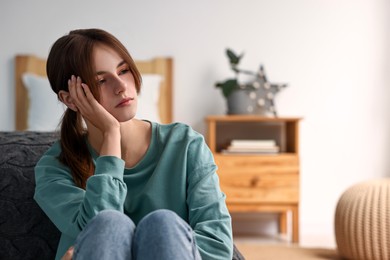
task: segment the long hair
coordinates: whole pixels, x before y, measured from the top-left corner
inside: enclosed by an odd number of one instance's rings
[[[46,69],[48,77],[52,90],[58,95],[60,90],[68,91],[68,81],[72,75],[80,76],[84,83],[88,85],[95,98],[99,101],[100,95],[96,80],[96,75],[93,64],[93,51],[96,44],[102,44],[111,48],[117,52],[129,66],[130,71],[134,78],[137,91],[140,92],[141,76],[132,58],[127,50],[119,40],[109,33],[100,29],[80,29],[72,31],[68,34],[58,39],[53,45],[50,51],[47,61]],[[61,153],[59,159],[62,163],[69,167],[75,183],[78,187],[85,189],[87,179],[94,173],[94,166],[91,155],[89,151],[86,139],[86,131],[83,125],[83,120],[80,113],[67,108],[62,119],[60,134]]]

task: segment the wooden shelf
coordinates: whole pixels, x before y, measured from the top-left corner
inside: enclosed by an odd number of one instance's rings
[[[206,118],[208,128],[207,141],[216,161],[221,188],[227,197],[227,205],[230,212],[275,212],[280,214],[279,222],[281,234],[287,231],[287,213],[292,212],[292,242],[299,242],[299,234],[298,219],[299,213],[299,178],[300,174],[299,157],[299,122],[302,118],[273,118],[250,115],[213,115]],[[226,154],[221,152],[235,139],[273,139],[280,148],[280,152],[269,154],[256,154],[242,153]]]
[[[221,121],[238,122],[242,122],[247,121],[254,122],[252,121],[269,122],[297,122],[301,120],[303,118],[297,117],[266,117],[254,115],[211,115],[206,117],[206,121],[216,121],[223,122]]]

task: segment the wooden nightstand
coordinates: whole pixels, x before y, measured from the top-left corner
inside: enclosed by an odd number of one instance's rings
[[[300,173],[299,160],[299,118],[271,118],[248,115],[232,115],[230,116],[207,116],[206,121],[208,126],[207,139],[208,144],[214,155],[218,170],[221,188],[227,197],[227,205],[230,212],[279,212],[279,227],[281,233],[287,233],[287,213],[292,212],[292,242],[299,242],[299,177]],[[227,154],[222,151],[235,139],[248,139],[255,140],[270,139],[275,141],[281,151],[269,154],[253,153],[248,154],[244,153]]]

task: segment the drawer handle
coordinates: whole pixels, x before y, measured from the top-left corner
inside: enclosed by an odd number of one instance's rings
[[[258,183],[260,180],[258,177],[255,177],[251,179],[250,184],[251,187],[256,187]]]

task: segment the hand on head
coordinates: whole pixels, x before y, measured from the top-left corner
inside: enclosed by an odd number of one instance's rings
[[[62,99],[67,106],[71,109],[77,112],[81,113],[84,119],[93,125],[104,133],[109,131],[113,128],[119,128],[119,124],[118,120],[107,111],[95,98],[87,85],[82,82],[81,78],[76,76],[72,75],[68,82],[68,86],[69,92],[67,93],[67,97]]]

